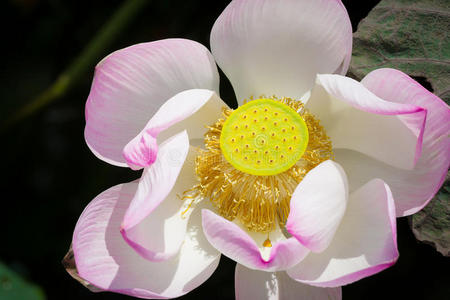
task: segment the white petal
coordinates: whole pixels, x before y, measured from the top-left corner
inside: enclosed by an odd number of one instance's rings
[[[220,253],[210,246],[201,231],[200,216],[200,210],[195,210],[189,222],[186,238],[178,255],[163,262],[151,262],[138,255],[122,238],[119,231],[120,223],[131,200],[138,186],[137,182],[132,182],[115,186],[97,196],[85,209],[77,223],[73,238],[73,248],[77,270],[82,278],[102,290],[126,294],[136,297],[153,299],[178,297],[187,293],[203,283],[214,271],[219,263]]]
[[[420,156],[422,145],[423,130],[426,117],[426,110],[416,105],[395,103],[384,100],[376,96],[360,83],[352,79],[338,75],[318,75],[316,83],[306,107],[320,120],[332,142],[334,149],[344,148],[361,152],[396,167],[406,169],[412,169]]]
[[[187,130],[190,140],[196,140],[200,139],[203,143],[203,136],[206,131],[206,126],[216,122],[218,118],[222,117],[222,108],[227,106],[216,94],[214,91],[199,89],[193,89],[178,93],[163,104],[138,135],[133,138],[123,149],[123,154],[129,166],[134,169],[139,169],[151,165],[156,160],[157,154],[158,142],[162,141],[176,133],[183,130]]]
[[[322,163],[308,173],[297,187],[292,196],[290,204],[290,213],[286,224],[286,228],[301,244],[315,252],[321,252],[325,250],[331,242],[344,214],[346,208],[348,196],[347,178],[344,172],[340,166],[329,160]]]
[[[269,272],[253,270],[247,268],[237,263],[235,274],[235,291],[237,300],[257,299],[260,300],[292,300],[296,299],[313,300],[338,300],[342,299],[342,292],[340,287],[334,288],[326,288],[316,287],[294,281],[284,272]]]
[[[340,1],[328,0],[255,0],[251,1],[243,0],[233,0],[215,22],[211,34],[211,46],[212,52],[218,64],[230,80],[237,95],[238,103],[251,96],[258,97],[262,94],[269,96],[274,94],[280,97],[290,97],[298,99],[312,88],[316,73],[337,73],[344,74],[347,70],[350,59],[352,45],[352,31],[347,12]]]
[[[382,180],[374,179],[355,192],[351,194],[345,215],[330,246],[323,253],[311,253],[301,262],[291,269],[287,270],[288,275],[297,281],[323,287],[333,287],[345,285],[379,272],[393,265],[398,258],[398,254],[396,238],[396,220],[394,203],[389,188]]]
[[[197,183],[193,165],[196,154],[195,149],[191,149],[188,156],[189,142],[185,131],[163,142],[158,158],[153,165],[145,169],[139,183],[137,191],[126,213],[121,226],[121,232],[125,240],[143,257],[152,261],[158,261],[165,260],[177,254],[185,237],[189,214],[183,214],[188,204],[181,200],[180,195]]]
[[[159,41],[134,45],[130,47],[116,51],[105,58],[97,65],[90,93],[86,105],[86,119],[85,138],[88,145],[95,155],[106,162],[120,166],[126,166],[125,160],[122,155],[122,149],[128,142],[140,132],[148,121],[163,103],[176,94],[184,90],[199,88],[219,91],[219,75],[213,58],[207,48],[197,42],[181,39],[167,39]]]
[[[267,253],[261,252],[260,248],[252,237],[243,229],[234,223],[226,219],[205,208],[202,212],[202,224],[205,235],[210,243],[223,254],[241,264],[253,269],[265,270],[270,271],[285,270],[295,265],[299,262],[309,253],[308,249],[304,247],[293,237],[286,239],[275,238],[272,246]]]
[[[404,216],[412,214],[423,208],[437,192],[444,181],[450,164],[450,108],[446,103],[431,93],[407,75],[398,70],[390,69],[378,69],[369,74],[360,82],[378,96],[388,101],[401,103],[412,104],[425,108],[428,112],[424,132],[422,153],[413,171],[407,171],[392,167],[374,159],[352,151],[343,150],[335,151],[336,160],[344,166],[349,176],[350,189],[355,190],[374,177],[381,178],[387,182],[392,190],[396,206],[397,216]]]

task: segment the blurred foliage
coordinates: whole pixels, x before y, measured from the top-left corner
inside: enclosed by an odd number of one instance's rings
[[[7,267],[7,266],[0,262],[0,299],[21,300],[25,299],[30,300],[44,300],[45,296],[42,289],[26,281],[18,274]]]
[[[4,230],[0,250],[0,258],[9,266],[18,266],[19,273],[43,288],[48,299],[132,299],[126,296],[108,293],[93,293],[69,276],[60,262],[71,242],[73,229],[84,207],[98,194],[111,186],[136,179],[140,174],[125,168],[113,167],[97,159],[86,146],[83,136],[84,124],[84,106],[92,79],[94,62],[62,96],[60,100],[22,121],[2,134],[1,154],[4,159],[2,167],[2,226]],[[54,83],[80,54],[89,42],[111,18],[124,1],[118,0],[75,1],[55,0],[7,0],[0,2],[0,26],[2,33],[4,55],[0,61],[0,97],[1,101],[0,118],[2,122]],[[344,299],[378,299],[386,297],[386,290],[393,297],[412,299],[442,299],[450,294],[450,274],[437,275],[436,269],[449,270],[450,262],[427,245],[417,243],[404,217],[398,221],[398,244],[401,255],[396,265],[376,275],[344,287]],[[215,20],[230,0],[190,0],[153,0],[131,19],[125,32],[114,35],[109,44],[103,46],[98,56],[104,56],[113,51],[133,44],[166,38],[179,37],[195,40],[209,47],[209,33]],[[208,281],[181,299],[234,299],[234,262],[222,256],[219,267]],[[353,1],[344,0],[354,28],[380,0],[369,0],[357,4]],[[230,104],[236,103],[233,90],[227,79],[221,76],[221,96]]]
[[[353,56],[348,75],[360,80],[371,71],[380,68],[386,67],[398,69],[411,76],[450,105],[450,1],[446,0],[382,0],[360,24],[357,31],[354,35]],[[413,231],[416,237],[420,240],[434,245],[438,251],[447,256],[449,255],[450,237],[450,194],[448,188],[450,184],[447,177],[445,184],[433,200],[420,212],[411,217]]]
[[[58,99],[66,93],[68,89],[76,83],[83,76],[87,73],[88,69],[92,69],[95,64],[104,54],[105,50],[124,30],[131,21],[142,8],[151,1],[145,0],[126,0],[123,4],[110,19],[99,31],[69,66],[69,67],[60,74],[54,83],[37,96],[31,100],[6,119],[2,129],[5,130],[10,126],[24,118],[36,112],[52,102]]]

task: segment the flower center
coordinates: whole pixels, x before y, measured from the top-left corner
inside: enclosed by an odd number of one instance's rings
[[[331,142],[320,122],[298,101],[287,98],[278,99],[274,97],[269,99],[265,98],[251,101],[234,111],[227,108],[223,109],[224,118],[206,127],[209,129],[205,135],[205,149],[200,150],[195,162],[195,169],[199,183],[191,189],[185,192],[182,198],[189,202],[187,210],[195,203],[204,199],[210,200],[220,215],[229,220],[236,220],[248,230],[268,234],[278,226],[283,229],[289,214],[291,196],[298,184],[308,172],[322,162],[333,157]],[[270,248],[270,239],[264,246]]]
[[[220,140],[220,147],[225,158],[232,166],[239,170],[253,175],[264,176],[279,174],[291,168],[301,157],[305,152],[309,139],[307,126],[305,122],[297,112],[287,105],[271,99],[257,99],[249,102],[232,112],[223,125]]]

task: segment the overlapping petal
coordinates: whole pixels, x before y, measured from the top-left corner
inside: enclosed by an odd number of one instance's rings
[[[268,272],[253,270],[247,268],[237,263],[235,274],[235,292],[237,300],[257,299],[260,300],[289,300],[294,299],[317,300],[338,300],[342,299],[342,292],[340,287],[334,288],[324,288],[316,287],[294,281],[284,272]]]
[[[133,169],[139,169],[151,165],[156,160],[158,149],[157,140],[162,140],[182,130],[187,130],[190,140],[201,139],[206,131],[205,124],[210,124],[216,121],[221,115],[222,108],[227,106],[217,95],[214,91],[199,89],[193,89],[181,92],[165,102],[145,126],[145,128],[124,147],[123,154],[129,166]]]
[[[77,223],[73,238],[73,248],[77,269],[81,277],[100,289],[130,295],[135,297],[156,299],[161,298],[174,298],[185,294],[203,283],[213,272],[219,263],[220,253],[210,246],[203,234],[201,228],[199,210],[189,221],[186,237],[178,255],[168,260],[161,262],[151,262],[143,258],[122,239],[119,230],[120,225],[126,210],[138,187],[138,181],[118,185],[107,190],[96,197],[85,209]]]
[[[396,237],[396,219],[394,202],[389,187],[381,179],[374,179],[350,195],[346,212],[330,246],[323,253],[311,253],[297,265],[286,271],[290,277],[301,282],[322,287],[334,287],[348,284],[381,271],[394,264],[398,257]]]
[[[334,73],[345,74],[350,60],[352,44],[352,31],[350,21],[345,8],[339,0],[255,0],[251,1],[241,0],[233,0],[215,22],[211,34],[211,46],[212,52],[218,64],[230,80],[236,93],[239,104],[251,96],[258,97],[262,94],[282,96],[298,99],[312,88],[316,73]]]
[[[394,196],[396,206],[397,216],[404,216],[412,214],[423,208],[437,192],[444,180],[450,164],[450,110],[448,105],[408,76],[400,71],[392,69],[380,69],[370,73],[362,80],[362,84],[378,96],[392,102],[419,106],[427,109],[427,118],[424,131],[422,154],[413,170],[407,171],[396,168],[361,154],[350,151],[335,151],[336,160],[344,166],[349,175],[350,189],[354,190],[372,178],[376,177],[383,178],[389,185]],[[400,146],[396,142],[392,148]]]
[[[189,141],[185,130],[162,143],[158,158],[153,165],[145,169],[141,178],[136,192],[126,212],[121,225],[121,232],[124,238],[141,256],[152,261],[158,261],[165,260],[176,255],[185,237],[187,224],[189,219],[187,214],[183,216],[182,212],[186,209],[184,201],[176,197],[194,185],[196,181],[192,163],[194,159],[195,151],[191,150],[190,156],[186,159],[189,148]]]
[[[213,58],[207,48],[197,42],[181,39],[167,39],[153,42],[138,44],[115,52],[106,57],[97,65],[91,89],[85,108],[86,119],[85,138],[88,145],[95,155],[106,162],[120,166],[126,166],[126,161],[122,154],[123,147],[139,133],[162,104],[178,93],[188,89],[207,89],[218,92],[219,88],[219,75]]]
[[[286,229],[301,243],[306,247],[315,252],[320,252],[326,249],[331,242],[345,212],[348,196],[347,178],[342,168],[337,164],[330,160],[322,163],[307,174],[297,187],[292,196],[290,203],[290,213],[286,225]]]
[[[313,114],[319,118],[333,144],[333,148],[354,150],[396,167],[409,170],[413,168],[421,154],[423,134],[427,111],[419,106],[407,103],[395,103],[379,98],[360,83],[350,78],[338,75],[318,75],[311,97],[306,106]]]
[[[272,246],[269,253],[260,250],[254,239],[245,231],[236,224],[221,217],[210,210],[204,209],[202,212],[202,223],[204,232],[207,239],[215,248],[228,257],[249,268],[254,269],[269,271],[285,270],[295,265],[299,262],[309,253],[308,249],[304,247],[293,237],[287,239],[278,237],[283,234],[280,232],[271,232]]]

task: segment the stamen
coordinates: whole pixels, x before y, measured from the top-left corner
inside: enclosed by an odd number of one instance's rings
[[[223,113],[225,117],[208,127],[208,131],[205,135],[205,150],[200,150],[195,162],[195,170],[200,183],[184,194],[183,199],[190,201],[195,197],[209,199],[215,207],[220,215],[229,220],[235,220],[241,223],[247,230],[262,233],[269,233],[278,226],[283,229],[289,214],[291,196],[298,184],[310,170],[322,162],[333,158],[331,141],[317,119],[304,108],[302,103],[288,98],[277,99],[273,96],[272,100],[289,106],[305,121],[309,135],[309,141],[303,154],[291,167],[280,173],[272,175],[254,175],[235,168],[224,156],[220,143],[225,123],[234,112],[224,107]],[[247,118],[244,124],[238,125],[242,129],[227,138],[227,142],[235,138],[234,147],[230,149],[234,156],[238,156],[248,164],[253,163],[262,167],[278,168],[281,163],[289,160],[301,140],[301,135],[296,131],[300,126],[291,124],[293,117],[288,117],[288,128],[297,127],[292,131],[282,133],[281,128],[273,129],[269,125],[283,120],[285,116],[278,114],[278,120],[266,123],[266,132],[275,133],[269,140],[253,123],[252,118]],[[235,139],[241,135],[243,128],[250,130],[251,134],[245,134],[245,139]],[[271,242],[269,238],[264,242],[264,247],[271,247]],[[259,113],[263,113],[267,107],[266,105],[259,109]],[[265,142],[264,147],[259,146],[261,137]],[[282,143],[283,138],[289,138],[289,142]],[[237,148],[241,149],[237,155],[233,151]],[[276,113],[271,111],[271,120]],[[259,141],[256,145],[252,140]]]

